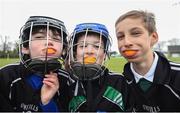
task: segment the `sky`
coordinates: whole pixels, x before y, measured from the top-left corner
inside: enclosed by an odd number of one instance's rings
[[[44,16],[48,16],[56,18],[62,20],[65,24],[70,35],[73,30],[76,24],[87,22],[94,22],[101,23],[106,25],[110,33],[111,39],[112,37],[113,43],[112,50],[117,50],[117,42],[115,32],[115,28],[114,26],[115,22],[119,16],[131,10],[144,10],[149,11],[154,13],[156,17],[157,30],[159,34],[159,41],[167,41],[173,38],[180,38],[180,0],[0,0],[0,35],[5,36],[9,36],[9,40],[13,41],[18,40],[20,29],[24,24],[29,17],[30,16],[35,16],[39,15]]]

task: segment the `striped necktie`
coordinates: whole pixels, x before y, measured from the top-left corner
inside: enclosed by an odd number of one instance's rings
[[[138,83],[138,85],[140,88],[141,90],[142,88],[142,91],[146,92],[150,87],[152,83],[144,78],[141,78]]]

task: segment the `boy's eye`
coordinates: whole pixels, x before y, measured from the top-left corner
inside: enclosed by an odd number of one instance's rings
[[[93,47],[97,49],[99,48],[103,48],[101,44],[97,43],[99,44],[93,44]]]
[[[136,34],[134,35],[139,34],[140,34],[140,32],[132,32],[132,34]]]
[[[85,43],[85,45],[84,45],[83,41],[82,43],[79,43],[78,46],[80,48],[86,47],[85,48],[89,46],[87,45],[90,45],[96,49],[102,48],[104,47],[100,44],[99,43],[95,44],[89,43]]]
[[[33,37],[33,39],[44,39],[46,37],[44,36],[37,36]]]
[[[95,48],[99,48],[101,46],[99,45],[94,45]]]
[[[131,34],[131,35],[136,37],[137,36],[141,35],[143,33],[140,31],[134,30],[136,31],[132,31]]]
[[[62,39],[59,33],[52,33],[54,34],[50,37],[53,39],[57,41],[60,41],[61,43]]]
[[[117,39],[120,40],[122,40],[124,36],[125,35],[117,35]]]
[[[37,34],[32,34],[32,40],[37,40],[46,38],[46,36],[42,33],[35,33]]]
[[[81,48],[85,47],[83,45],[79,45],[80,49]]]
[[[59,36],[53,36],[53,38],[56,42],[57,41],[61,42],[62,40],[63,39]]]
[[[80,43],[79,42],[78,47],[83,48],[83,47],[87,47],[87,46],[86,42],[84,46],[84,43],[82,43],[84,42]]]

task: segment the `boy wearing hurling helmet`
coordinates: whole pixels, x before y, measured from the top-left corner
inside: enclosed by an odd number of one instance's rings
[[[66,104],[67,98],[66,94],[67,88],[67,73],[61,69],[62,65],[60,61],[63,60],[63,52],[67,43],[67,32],[63,22],[57,19],[49,17],[43,16],[31,16],[22,28],[20,36],[19,53],[20,54],[21,62],[16,64],[12,64],[1,68],[0,73],[0,88],[2,95],[7,101],[10,105],[12,107],[12,111],[35,112],[55,112],[62,111],[66,110]],[[8,111],[8,109],[2,111]]]
[[[69,104],[69,111],[73,112],[86,111],[96,112],[117,111],[123,111],[126,109],[125,100],[125,84],[124,79],[122,75],[116,74],[111,72],[103,65],[109,54],[111,43],[111,39],[108,32],[107,28],[103,25],[98,23],[84,23],[76,25],[76,26],[70,38],[69,46],[68,63],[67,69],[69,70],[71,78],[72,78],[76,81],[70,85],[71,91],[71,96]]]

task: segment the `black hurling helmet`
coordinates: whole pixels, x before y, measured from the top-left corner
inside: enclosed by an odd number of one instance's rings
[[[69,64],[70,72],[72,73],[71,76],[73,79],[80,80],[93,80],[99,78],[102,74],[103,76],[104,70],[106,68],[102,68],[104,63],[104,60],[102,64],[98,64],[97,61],[98,57],[98,53],[96,53],[96,58],[92,58],[86,59],[84,53],[85,55],[84,50],[83,52],[83,63],[76,60],[76,50],[78,44],[79,46],[79,43],[77,43],[78,37],[84,35],[85,37],[83,43],[85,43],[80,45],[84,47],[83,48],[83,51],[87,42],[86,43],[86,38],[88,35],[89,34],[95,34],[100,37],[100,42],[99,44],[103,41],[105,47],[103,48],[105,53],[104,57],[100,59],[105,59],[107,55],[109,59],[109,55],[111,43],[111,39],[109,35],[109,33],[105,25],[97,23],[84,23],[76,25],[76,26],[73,32],[70,37],[69,44],[69,50],[68,54],[69,58]],[[98,48],[99,46],[98,51],[100,50],[100,45],[98,45],[97,44]],[[93,45],[92,43],[91,45]]]
[[[63,60],[63,53],[57,57],[50,57],[47,55],[48,51],[48,41],[51,40],[61,43],[63,52],[67,45],[67,31],[65,27],[64,22],[61,21],[50,17],[42,16],[30,16],[26,23],[25,24],[21,29],[20,34],[19,53],[20,59],[22,64],[29,70],[42,75],[49,73],[50,71],[54,71],[58,69],[59,68],[61,68]],[[40,39],[38,40],[45,40],[46,42],[46,48],[45,46],[46,55],[44,56],[36,56],[35,58],[31,58],[30,55],[31,54],[24,53],[22,49],[25,48],[30,49],[31,47],[31,42],[35,40],[32,39],[32,34],[34,29],[45,29],[47,33],[46,36],[46,38]],[[48,33],[50,29],[52,29],[56,30],[59,34],[61,39],[57,40],[48,38]],[[45,60],[42,60],[43,59]]]

